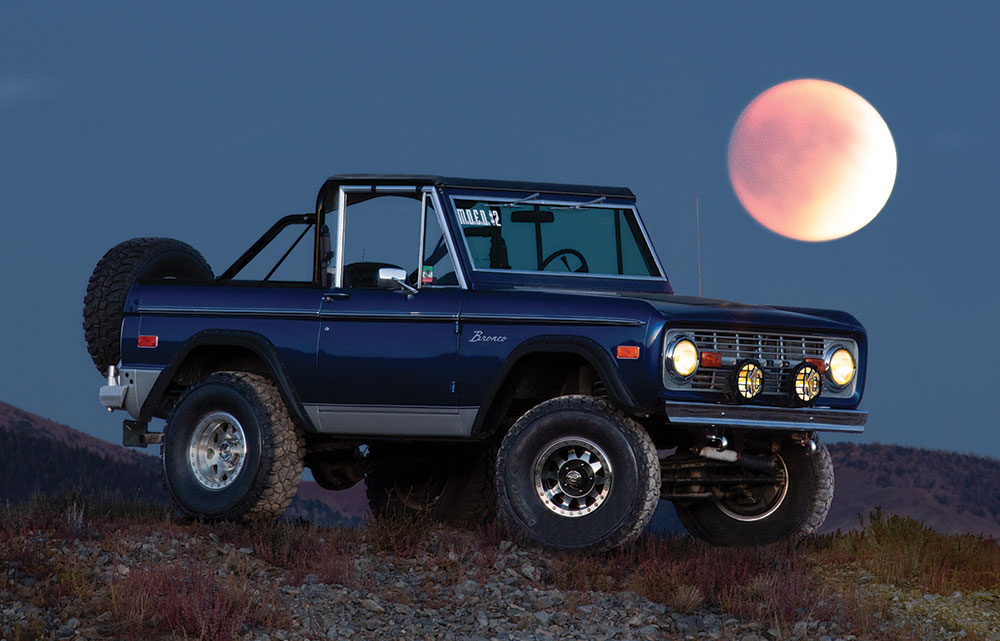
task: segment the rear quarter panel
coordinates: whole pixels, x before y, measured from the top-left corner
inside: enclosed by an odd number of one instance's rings
[[[129,297],[123,328],[123,365],[144,368],[163,368],[171,364],[190,339],[201,332],[210,331],[252,332],[258,334],[275,349],[293,386],[303,402],[308,402],[315,397],[316,348],[319,324],[318,311],[323,290],[308,287],[244,285],[215,283],[203,285],[141,285],[134,288]],[[135,347],[137,335],[156,335],[159,343],[155,349]]]

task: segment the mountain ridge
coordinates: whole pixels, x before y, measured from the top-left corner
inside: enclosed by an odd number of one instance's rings
[[[972,533],[1000,538],[1000,495],[993,488],[1000,487],[1000,461],[984,456],[877,443],[861,444],[844,442],[829,444],[837,479],[832,508],[821,533],[858,529],[861,519],[879,506],[888,515],[910,516],[943,533]],[[129,498],[141,497],[166,505],[160,478],[159,458],[103,440],[0,401],[0,500],[19,501],[34,493],[107,492]],[[325,491],[312,481],[304,481],[284,518],[309,520],[323,525],[359,525],[368,517],[363,483],[342,492]],[[666,534],[682,531],[671,504],[662,500],[649,530]]]

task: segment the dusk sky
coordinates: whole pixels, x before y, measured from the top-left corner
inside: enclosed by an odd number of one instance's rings
[[[755,303],[846,309],[860,319],[870,334],[869,374],[862,407],[872,413],[862,439],[1000,456],[996,391],[1000,203],[1000,84],[997,80],[999,6],[991,3],[678,3],[302,3],[5,3],[0,20],[0,298],[0,400],[118,443],[123,412],[110,415],[96,401],[101,379],[87,354],[80,321],[84,289],[95,263],[111,245],[135,236],[168,236],[194,244],[220,273],[280,215],[309,211],[326,176],[351,172],[420,173],[629,186],[633,190],[675,291],[698,294],[694,197],[700,195],[704,295]],[[743,108],[763,90],[796,77],[838,82],[863,96],[887,122],[899,156],[895,187],[884,209],[868,226],[841,240],[810,244],[778,236],[754,221],[740,205],[726,176],[729,135]]]

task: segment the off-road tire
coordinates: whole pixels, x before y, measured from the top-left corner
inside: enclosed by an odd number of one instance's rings
[[[263,376],[242,372],[220,372],[207,377],[185,391],[168,417],[161,454],[164,486],[174,506],[185,517],[210,521],[233,520],[249,521],[270,519],[280,516],[293,500],[302,474],[305,442],[302,432],[293,422],[275,385]],[[246,438],[246,451],[244,465],[230,485],[222,489],[207,489],[197,480],[190,457],[194,430],[199,421],[213,412],[227,412],[239,421]]]
[[[491,522],[497,513],[493,474],[496,446],[491,443],[465,445],[424,447],[416,446],[398,447],[374,444],[371,451],[373,465],[366,475],[366,491],[369,505],[375,518],[428,519],[460,527],[470,528]]]
[[[211,268],[199,252],[186,243],[168,238],[136,238],[120,243],[107,252],[96,265],[89,280],[84,300],[83,325],[88,350],[97,369],[104,375],[109,365],[117,365],[121,358],[120,349],[122,319],[127,296],[132,286],[138,282],[165,280],[208,281],[214,278]]]
[[[817,448],[811,454],[809,448],[787,439],[782,444],[779,453],[788,468],[787,493],[776,511],[759,521],[740,521],[722,512],[713,500],[674,504],[680,521],[692,536],[714,545],[731,547],[767,545],[784,541],[797,542],[816,533],[825,521],[834,496],[834,472],[829,451],[817,434],[812,439]]]
[[[506,527],[521,541],[551,549],[573,549],[604,550],[620,546],[636,539],[651,519],[659,499],[661,479],[657,452],[648,432],[633,419],[605,400],[591,396],[571,395],[545,401],[524,414],[505,435],[497,456],[495,483],[497,488],[499,515]],[[590,512],[571,517],[558,514],[545,504],[536,489],[536,469],[546,449],[572,438],[586,439],[599,447],[607,457],[612,474],[609,492],[601,504]]]

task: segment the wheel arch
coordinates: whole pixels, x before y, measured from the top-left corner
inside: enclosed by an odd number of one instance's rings
[[[485,395],[472,427],[472,437],[484,437],[492,434],[506,409],[504,405],[526,363],[546,356],[569,357],[589,366],[600,379],[610,400],[628,413],[639,414],[643,412],[622,380],[620,373],[609,353],[597,342],[587,337],[575,336],[545,335],[527,339],[510,352],[499,368]]]
[[[255,332],[236,330],[206,330],[194,334],[177,353],[157,379],[140,410],[140,419],[146,421],[155,416],[159,406],[168,396],[172,388],[191,379],[199,379],[214,372],[232,370],[245,371],[268,377],[275,383],[285,404],[294,420],[308,432],[314,431],[314,425],[309,418],[274,345],[264,336]]]

